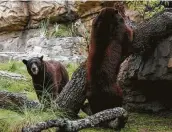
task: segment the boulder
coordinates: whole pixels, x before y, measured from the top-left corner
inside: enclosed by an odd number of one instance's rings
[[[135,111],[154,112],[159,112],[168,110],[172,110],[172,101],[171,103],[172,98],[171,94],[172,94],[172,64],[172,35],[171,37],[172,29],[172,13],[168,11],[165,11],[138,25],[135,31],[135,35],[133,43],[133,47],[135,52],[127,58],[124,61],[121,66],[118,76],[118,83],[124,92],[124,107],[129,110]]]
[[[0,1],[0,32],[5,31],[6,31],[23,30],[24,28],[27,24],[27,22],[29,14],[27,7],[27,6],[26,2],[20,1]]]
[[[39,27],[41,21],[45,19],[49,19],[52,23],[56,22],[60,23],[72,21],[76,19],[77,17],[77,15],[73,6],[73,2],[59,1],[1,1],[0,4],[0,32],[7,31],[9,32],[18,30],[22,30],[28,28],[35,28]]]
[[[30,21],[30,25],[28,26],[34,27],[38,27],[40,23],[40,21],[45,19],[49,19],[51,23],[56,23],[54,22],[63,23],[75,20],[78,16],[73,6],[74,3],[71,1],[30,1],[29,3]]]

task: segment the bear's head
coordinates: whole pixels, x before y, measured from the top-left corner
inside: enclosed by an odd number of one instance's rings
[[[101,52],[106,51],[109,45],[118,43],[119,44],[122,46],[122,51],[123,49],[126,53],[131,46],[131,42],[133,39],[133,32],[131,28],[127,25],[125,20],[121,14],[120,15],[119,11],[111,7],[106,7],[108,8],[103,8],[93,21],[92,23],[91,38],[92,50],[94,49],[93,53],[94,52],[97,52],[94,50],[98,50],[96,51],[101,54]],[[126,48],[126,52],[125,50]]]
[[[123,18],[116,9],[112,8],[108,7],[110,8],[103,8],[97,17],[93,20],[92,27],[92,37],[94,38],[95,42],[95,44],[107,45],[111,43],[109,42],[115,38],[115,37],[119,38],[118,33],[119,31],[121,34],[121,28],[122,30],[125,22]]]
[[[39,57],[34,57],[28,60],[23,59],[22,62],[26,65],[28,72],[31,76],[35,76],[39,74],[43,69],[44,67],[43,60],[43,56]]]

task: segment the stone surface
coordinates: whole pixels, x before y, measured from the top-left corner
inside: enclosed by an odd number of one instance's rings
[[[10,58],[13,59],[18,59],[24,57],[44,54],[46,56],[50,58],[61,60],[69,60],[73,61],[73,60],[77,61],[83,59],[87,55],[89,38],[90,27],[92,23],[92,20],[103,7],[114,6],[115,1],[54,1],[36,1],[33,0],[29,1],[1,1],[0,4],[0,50],[1,54],[0,60],[4,61]],[[73,26],[77,31],[77,35],[79,39],[73,38],[53,39],[48,37],[46,38],[44,37],[47,29],[52,28],[56,22],[59,23],[63,23],[70,22],[78,18],[78,16],[81,18],[76,21]],[[10,53],[6,54],[6,52],[25,52],[24,54]],[[80,42],[80,36],[85,38],[84,42]],[[76,41],[80,43],[75,45]],[[43,22],[42,20],[47,20]],[[39,28],[41,29],[34,29]]]
[[[73,2],[59,1],[1,1],[0,4],[0,32],[5,31],[11,31],[22,30],[26,28],[34,28],[39,27],[40,23],[43,19],[50,19],[50,22],[63,22],[72,21],[76,19],[77,17],[77,15],[73,6]]]
[[[18,1],[13,1],[15,2],[9,1],[0,1],[0,32],[4,31],[19,30],[23,30],[27,23],[27,19],[29,15],[27,7],[26,2]]]
[[[90,33],[90,28],[92,24],[92,21],[100,11],[102,8],[107,7],[114,7],[120,11],[120,12],[123,16],[127,16],[128,17],[129,15],[130,20],[137,22],[140,22],[141,20],[141,14],[140,16],[139,12],[133,10],[128,8],[128,6],[121,1],[77,1],[74,3],[74,7],[78,10],[76,11],[79,16],[84,24],[85,26],[88,30]],[[125,9],[123,8],[124,6],[125,8]]]
[[[86,57],[86,55],[81,53],[82,46],[85,42],[84,43],[84,38],[80,37],[73,37],[53,38],[48,38],[44,35],[42,34],[42,30],[40,29],[30,29],[32,30],[27,30],[21,34],[21,32],[15,32],[6,34],[2,34],[0,37],[0,45],[1,49],[0,56],[0,60],[3,61],[11,59],[20,60],[24,58],[31,58],[29,57],[44,55],[46,59],[53,59],[61,61],[70,62],[77,62],[84,61]]]
[[[172,107],[171,98],[172,100],[171,92],[172,94],[172,87],[171,89],[172,84],[171,79],[172,81],[171,67],[169,67],[169,64],[171,60],[172,56],[172,40],[172,36],[165,38],[164,40],[160,41],[154,52],[149,58],[149,59],[145,61],[142,57],[143,56],[136,55],[132,55],[127,58],[121,65],[121,67],[118,76],[118,84],[123,88],[124,92],[124,107],[129,110],[137,111],[158,112],[165,110],[170,110]]]
[[[30,21],[30,25],[28,26],[35,27],[35,26],[37,27],[41,20],[49,18],[50,20],[50,22],[57,22],[61,23],[71,21],[76,19],[77,17],[77,15],[73,6],[73,2],[71,1],[39,1],[30,1],[29,3]]]
[[[92,25],[92,21],[100,11],[102,8],[107,7],[117,7],[117,9],[121,10],[121,8],[115,5],[118,5],[118,3],[123,3],[119,1],[77,1],[74,3],[76,10],[77,8],[77,12],[79,16],[82,20],[82,21],[86,27],[89,31],[90,33],[90,26]],[[121,12],[123,13],[122,10]]]
[[[144,22],[137,26],[133,43],[134,48],[138,48],[138,51],[131,55],[126,59],[124,61],[121,66],[118,76],[118,83],[124,92],[124,106],[126,109],[135,111],[158,112],[172,110],[172,102],[171,104],[172,95],[171,97],[172,91],[172,81],[171,83],[172,77],[171,61],[172,55],[172,35],[171,37],[172,30],[171,25],[172,27],[172,12],[165,11],[155,16],[149,20]]]

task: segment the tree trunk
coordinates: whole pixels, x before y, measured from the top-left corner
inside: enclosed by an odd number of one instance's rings
[[[58,108],[64,109],[73,113],[74,114],[78,114],[79,111],[83,104],[86,99],[85,90],[84,90],[86,82],[86,71],[85,64],[81,64],[79,68],[74,72],[71,79],[63,89],[59,96],[58,95],[57,104],[60,107]]]
[[[171,87],[172,85],[172,73],[171,75],[172,67],[172,46],[171,42],[172,38],[172,14],[171,10],[168,10],[158,14],[152,18],[138,25],[135,31],[135,35],[133,43],[134,50],[134,54],[128,57],[121,65],[117,80],[119,85],[123,89],[124,97],[124,106],[127,110],[147,112],[159,112],[169,110],[169,108],[172,108],[172,104],[170,100],[172,99],[171,95],[172,91]]]
[[[172,32],[172,10],[168,10],[168,9],[166,10],[161,12],[157,14],[148,20],[147,20],[143,22],[138,25],[137,26],[134,32],[134,38],[132,46],[134,50],[133,52],[136,53],[149,57],[153,52],[159,41],[165,39],[163,38],[167,38]]]

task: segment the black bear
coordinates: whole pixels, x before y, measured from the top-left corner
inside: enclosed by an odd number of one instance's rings
[[[56,100],[58,94],[62,91],[62,89],[66,84],[69,80],[68,72],[67,71],[63,65],[60,62],[51,60],[49,61],[45,61],[43,60],[43,56],[39,57],[34,57],[28,60],[22,59],[23,63],[26,65],[28,73],[29,73],[32,78],[33,85],[35,89],[39,101],[50,101],[50,99]]]
[[[103,110],[112,108],[117,107],[122,105],[122,91],[120,87],[116,85],[116,79],[118,72],[118,68],[120,64],[121,58],[122,56],[126,55],[128,50],[131,45],[131,42],[133,37],[133,33],[132,29],[125,24],[125,20],[123,18],[118,12],[119,11],[113,8],[109,7],[107,8],[102,9],[98,16],[93,20],[91,34],[91,38],[89,48],[89,53],[87,61],[87,81],[86,94],[92,113],[94,114]]]

